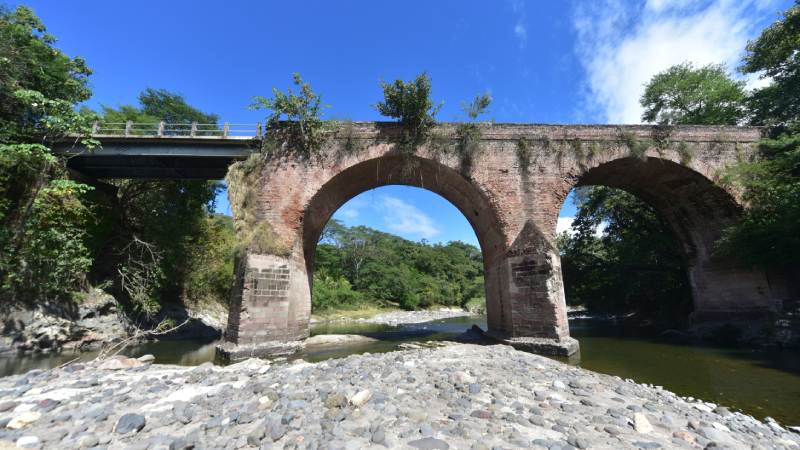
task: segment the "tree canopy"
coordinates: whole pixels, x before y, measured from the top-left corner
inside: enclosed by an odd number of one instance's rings
[[[363,226],[348,228],[334,219],[326,227],[323,240],[317,246],[312,304],[316,310],[369,303],[377,305],[398,305],[409,310],[436,305],[465,306],[470,300],[484,297],[482,260],[480,250],[474,246],[460,242],[430,245],[424,242],[413,242]]]
[[[722,65],[709,65],[697,67],[687,62],[672,67],[654,76],[647,85],[640,101],[645,110],[642,116],[642,121],[658,123],[662,125],[701,124],[736,125],[743,121],[745,113],[743,102],[745,98],[744,82],[732,80]]]

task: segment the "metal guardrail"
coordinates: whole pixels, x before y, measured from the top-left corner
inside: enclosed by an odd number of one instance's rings
[[[123,122],[98,122],[93,123],[91,135],[95,136],[112,137],[161,137],[222,138],[261,138],[263,134],[262,124],[234,124],[226,122],[222,124],[204,124],[195,122],[187,123],[167,123],[163,121],[152,123],[139,123],[131,121]]]

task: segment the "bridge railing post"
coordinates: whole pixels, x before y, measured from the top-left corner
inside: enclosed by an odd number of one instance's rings
[[[164,121],[160,121],[158,126],[158,130],[157,133],[158,137],[163,137],[164,135],[165,123]]]
[[[195,137],[197,132],[197,122],[195,121],[194,120],[191,124],[190,136],[193,137]]]
[[[225,122],[223,128],[223,133],[222,137],[224,138],[227,137],[229,132],[230,126],[228,122]]]
[[[256,136],[257,138],[261,138],[262,136],[262,125],[259,121],[256,126]]]
[[[100,129],[100,125],[99,121],[94,121],[92,125],[91,132],[91,134],[98,134]]]
[[[126,136],[130,136],[133,125],[133,121],[128,120],[127,122],[126,120],[124,135]]]

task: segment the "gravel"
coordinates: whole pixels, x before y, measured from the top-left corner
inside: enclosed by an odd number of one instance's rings
[[[187,449],[289,448],[300,449],[383,449],[387,448],[456,449],[531,448],[546,449],[707,448],[744,449],[800,449],[800,435],[771,420],[762,422],[744,414],[697,400],[687,400],[665,390],[599,374],[500,345],[449,344],[443,347],[418,349],[381,354],[364,354],[312,364],[302,361],[278,364],[254,359],[221,368],[208,363],[192,368],[151,364],[116,364],[114,370],[87,364],[0,378],[0,448]]]

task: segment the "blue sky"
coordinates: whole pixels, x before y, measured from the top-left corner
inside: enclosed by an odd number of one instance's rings
[[[54,0],[24,2],[40,16],[66,54],[83,56],[94,71],[90,81],[95,95],[88,103],[92,107],[135,103],[137,94],[145,87],[163,88],[183,94],[190,103],[231,123],[253,123],[263,120],[263,113],[246,109],[253,95],[270,95],[272,87],[288,88],[292,72],[299,72],[322,96],[330,119],[381,120],[372,105],[381,99],[380,80],[409,79],[426,70],[433,82],[433,99],[445,102],[438,119],[447,121],[460,119],[459,103],[487,91],[494,99],[489,118],[502,122],[571,123],[638,123],[641,112],[638,101],[644,83],[658,71],[687,60],[700,64],[722,63],[735,70],[747,42],[793,3],[789,0],[677,0],[475,1],[459,0],[384,2],[369,1],[246,1],[232,2],[188,1],[138,1],[129,5],[107,1],[64,2]],[[412,239],[476,241],[471,229],[457,210],[435,194],[408,187],[390,186],[360,195],[344,206],[335,216],[349,225],[365,224]],[[567,227],[575,209],[568,199],[558,227]],[[217,208],[227,211],[227,199],[220,197]],[[757,86],[765,80],[747,79],[749,86]]]

